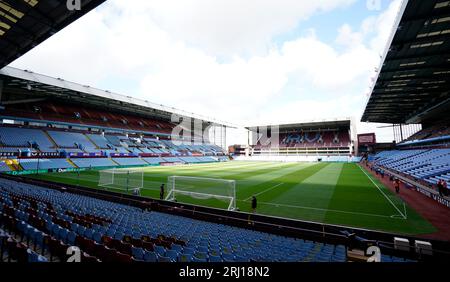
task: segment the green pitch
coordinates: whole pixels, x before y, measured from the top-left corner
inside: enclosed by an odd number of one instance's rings
[[[333,224],[343,225],[408,234],[423,234],[436,232],[436,228],[423,218],[374,178],[370,177],[358,164],[328,163],[286,163],[264,162],[232,162],[188,165],[182,166],[161,166],[138,168],[144,170],[144,187],[141,191],[141,195],[159,199],[159,187],[162,183],[166,183],[169,176],[177,175],[229,179],[236,180],[237,207],[242,211],[250,212],[250,199],[253,194],[258,198],[258,213],[267,215]],[[79,176],[75,173],[56,173],[31,176],[57,182],[73,184],[98,189],[105,189],[97,186],[100,172],[93,170],[81,172]],[[176,199],[180,202],[185,202],[221,208],[225,208],[228,204],[215,199],[200,200],[186,197]]]

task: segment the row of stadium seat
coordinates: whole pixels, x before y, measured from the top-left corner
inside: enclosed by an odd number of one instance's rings
[[[276,235],[214,223],[205,222],[188,218],[157,212],[149,212],[133,207],[69,193],[65,193],[37,186],[0,179],[0,207],[4,215],[15,217],[17,225],[21,221],[23,232],[27,234],[28,226],[32,224],[38,245],[42,244],[42,251],[48,250],[57,255],[59,247],[77,245],[85,252],[105,261],[108,257],[123,261],[141,260],[148,261],[202,261],[206,262],[221,261],[331,261],[342,262],[346,261],[346,248],[342,245],[332,245]],[[40,237],[52,236],[52,240],[41,240]]]
[[[76,158],[66,159],[56,158],[26,159],[20,159],[18,162],[21,167],[25,170],[50,169],[54,169],[75,168],[70,162],[74,164],[79,168],[113,167],[118,166],[135,166],[158,165],[161,163],[171,162],[180,163],[202,163],[222,161],[226,161],[229,159],[225,156],[215,158],[206,156],[200,157],[157,157],[139,158],[135,157],[117,158]],[[0,162],[0,172],[12,171],[5,162]]]
[[[102,152],[107,154],[116,153],[134,153],[135,155],[146,154],[160,154],[180,156],[183,155],[190,155],[197,153],[204,155],[223,155],[223,151],[220,147],[210,144],[190,144],[176,145],[172,142],[168,140],[161,140],[148,138],[144,138],[140,141],[133,137],[128,137],[124,135],[115,135],[85,134],[78,132],[73,132],[53,130],[48,129],[44,130],[27,128],[9,127],[0,127],[0,151],[11,152],[18,152],[19,149],[23,151],[34,151],[39,150],[42,152],[54,152],[63,150],[69,153],[80,153],[85,152],[89,153]]]
[[[308,147],[312,146],[317,147],[348,147],[350,144],[350,137],[348,131],[344,130],[339,131],[331,131],[309,132],[303,132],[283,134],[280,135],[280,147]]]
[[[448,176],[450,173],[450,149],[420,149],[416,150],[402,150],[384,151],[376,154],[373,158],[374,164],[394,170],[411,176],[417,179],[423,180],[431,184],[436,184],[439,179],[442,179],[450,183]]]
[[[128,115],[117,114],[109,111],[104,111],[86,107],[72,106],[66,103],[60,104],[46,101],[45,103],[32,103],[17,105],[10,105],[4,110],[4,114],[14,116],[42,120],[49,124],[53,121],[69,122],[77,126],[78,124],[91,125],[128,130],[147,130],[156,133],[164,133],[169,134],[175,125],[166,121],[156,120]],[[35,114],[37,110],[39,114]]]

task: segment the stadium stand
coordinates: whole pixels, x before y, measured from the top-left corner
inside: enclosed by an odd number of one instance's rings
[[[37,186],[0,179],[1,223],[0,227],[9,232],[15,232],[17,237],[2,231],[2,245],[6,238],[21,238],[21,251],[9,245],[2,249],[2,258],[6,254],[8,260],[26,261],[35,260],[43,261],[64,260],[66,248],[76,244],[86,255],[82,259],[91,260],[128,262],[135,261],[179,261],[208,262],[289,261],[346,262],[346,246],[321,243],[260,232],[156,212],[149,212],[133,207],[70,193],[65,193]],[[26,253],[28,249],[41,254],[41,256],[19,256]]]
[[[93,143],[100,149],[109,149],[111,148],[111,144],[108,141],[103,135],[97,134],[86,134],[86,135],[91,141]]]
[[[131,157],[129,158],[113,158],[112,160],[121,166],[136,166],[140,165],[141,166],[149,164],[147,163],[143,160],[139,158],[135,158]]]
[[[223,150],[218,146],[211,144],[185,144],[178,146],[168,140],[152,139],[136,135],[133,137],[120,134],[98,134],[83,130],[57,129],[46,127],[37,127],[29,128],[22,126],[0,125],[0,152],[4,158],[15,159],[23,165],[17,168],[24,170],[37,170],[39,158],[39,169],[57,169],[58,164],[62,166],[58,168],[87,168],[121,166],[156,165],[165,162],[197,163],[223,161],[227,159]],[[51,159],[46,158],[49,153],[53,153]],[[218,156],[226,157],[219,160]]]
[[[445,180],[450,184],[448,177],[450,170],[450,149],[422,149],[420,150],[404,150],[384,151],[375,155],[373,162],[375,165],[391,169],[398,172],[401,172],[416,179],[425,181],[431,184],[436,184],[439,179]]]
[[[239,150],[239,154],[235,154],[235,160],[242,160],[279,161],[297,162],[310,161],[326,161],[349,162],[359,161],[360,159],[354,156],[355,153],[352,139],[355,131],[353,122],[351,118],[343,119],[317,121],[289,124],[282,124],[274,126],[267,125],[246,127],[252,134],[253,145],[250,145],[250,151],[244,156],[245,151]],[[266,135],[261,132],[267,129],[267,135],[272,137],[272,131],[276,129],[278,132],[278,143],[274,145],[273,140],[269,143],[262,139]]]
[[[8,147],[30,148],[34,146],[38,149],[45,151],[54,151],[54,145],[49,138],[42,130],[34,129],[23,128],[9,127],[0,126],[0,140],[3,147]]]
[[[283,147],[350,147],[350,138],[348,132],[341,130],[339,131],[326,131],[304,132],[300,132],[284,134],[280,134],[280,146]]]
[[[71,161],[79,168],[91,168],[98,167],[96,168],[103,167],[113,167],[118,165],[111,160],[112,159],[106,158],[72,158]]]
[[[99,110],[83,106],[69,106],[64,104],[54,103],[36,103],[32,105],[11,106],[7,108],[3,114],[18,117],[38,119],[44,121],[53,121],[68,122],[79,125],[80,124],[87,124],[112,128],[131,130],[145,130],[157,133],[170,133],[175,125],[169,122],[134,117],[130,115],[123,115]]]
[[[72,148],[73,149],[75,148],[89,152],[96,150],[95,145],[91,142],[81,133],[61,131],[51,131],[47,131],[49,135],[54,141],[58,147],[68,149]]]
[[[73,168],[73,166],[65,159],[21,159],[19,163],[21,167],[25,170],[31,170],[50,169],[69,168]]]

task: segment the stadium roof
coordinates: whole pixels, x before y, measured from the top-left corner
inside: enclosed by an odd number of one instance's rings
[[[339,118],[335,119],[314,120],[306,121],[289,123],[275,124],[270,124],[254,126],[248,126],[245,128],[251,131],[255,131],[258,128],[276,126],[280,129],[291,129],[306,128],[311,129],[322,128],[326,127],[329,128],[334,128],[344,126],[352,126],[352,118]]]
[[[81,1],[81,9],[72,11],[67,8],[67,1],[55,0],[0,0],[0,69],[7,65],[27,52],[65,27],[98,6],[106,0],[85,0]]]
[[[235,127],[234,125],[189,112],[139,99],[88,86],[75,83],[59,78],[55,78],[32,72],[11,67],[4,67],[0,72],[0,105],[5,106],[13,104],[36,102],[40,102],[54,99],[71,104],[90,105],[94,107],[119,111],[149,117],[157,117],[164,120],[170,121],[173,113],[181,116],[199,120],[208,123],[230,127]]]
[[[420,123],[450,110],[450,99],[449,94],[450,78],[450,1],[438,0],[411,0],[403,2],[390,40],[390,44],[384,55],[384,59],[362,117],[361,121],[399,124],[404,123]]]

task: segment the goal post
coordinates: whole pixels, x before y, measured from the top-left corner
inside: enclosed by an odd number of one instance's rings
[[[136,189],[140,189],[143,188],[143,170],[129,169],[131,170],[123,169],[109,169],[105,170],[99,170],[99,177],[98,186],[107,189],[112,189],[128,191],[132,191]]]
[[[168,192],[165,200],[179,200],[179,196],[188,197],[196,200],[200,203],[198,200],[202,200],[215,199],[224,202],[226,202],[228,210],[236,210],[236,189],[235,180],[231,180],[212,178],[199,177],[181,176],[169,176],[167,184]]]

